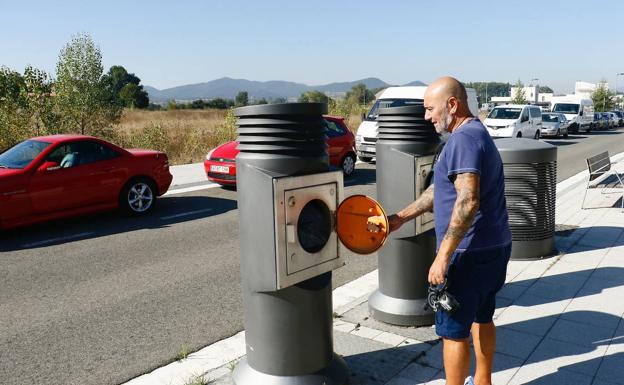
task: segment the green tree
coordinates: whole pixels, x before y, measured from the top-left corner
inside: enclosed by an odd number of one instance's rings
[[[268,100],[267,102],[266,98],[261,98],[254,103],[258,105],[268,104]]]
[[[140,78],[133,73],[128,73],[126,69],[122,66],[117,65],[111,67],[107,73],[103,77],[103,82],[110,98],[115,102],[125,107],[138,108],[146,108],[149,104],[149,98],[148,94],[140,83]],[[122,90],[124,94],[122,95]]]
[[[311,91],[308,91],[301,94],[298,100],[299,102],[306,103],[329,103],[329,97],[322,92],[315,90]]]
[[[527,102],[523,83],[519,80],[518,80],[515,85],[516,89],[515,93],[512,96],[511,103],[514,104],[526,104]]]
[[[354,103],[361,104],[365,105],[374,101],[375,95],[372,91],[367,89],[366,85],[364,83],[360,83],[350,88],[352,89],[346,93],[346,98],[350,103]]]
[[[279,97],[271,99],[270,103],[273,104],[287,103],[287,99],[283,97]]]
[[[21,74],[6,67],[0,67],[0,152],[25,138],[28,134],[24,132],[24,127],[28,124],[29,116],[27,112],[27,102],[25,99],[25,94],[21,91],[25,88],[24,80]]]
[[[76,130],[83,134],[87,133],[97,135],[102,135],[106,127],[119,121],[122,111],[119,105],[111,102],[110,95],[107,91],[103,79],[102,57],[100,49],[95,45],[91,37],[87,34],[78,34],[73,36],[70,42],[61,50],[56,68],[57,74],[57,80],[55,84],[55,105],[61,117],[60,122],[64,129],[70,132]]]
[[[615,104],[615,93],[609,90],[606,86],[606,81],[604,80],[597,85],[596,89],[592,92],[591,96],[594,106],[594,110],[598,112],[610,111],[614,108]]]
[[[57,133],[57,125],[59,118],[55,111],[52,96],[52,88],[53,84],[48,74],[44,71],[35,68],[31,66],[27,66],[24,72],[23,80],[24,87],[22,91],[26,105],[26,109],[29,116],[30,127],[34,135],[41,135],[45,133]]]
[[[235,100],[235,106],[238,107],[244,106],[248,105],[249,101],[248,92],[246,91],[241,91],[236,95]]]
[[[133,83],[128,83],[118,92],[118,98],[121,102],[123,106],[131,108],[146,108],[149,104],[149,99],[146,92],[141,88],[143,87]]]
[[[232,100],[228,100],[221,98],[216,98],[205,102],[206,107],[214,109],[226,109],[231,107],[235,104]]]

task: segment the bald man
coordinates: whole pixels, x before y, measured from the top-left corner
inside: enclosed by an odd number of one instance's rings
[[[443,354],[447,385],[473,384],[478,385],[491,385],[492,364],[495,348],[495,327],[492,320],[495,308],[495,295],[504,283],[511,250],[511,233],[509,228],[504,191],[504,179],[502,162],[497,149],[482,123],[472,115],[468,107],[466,90],[459,81],[451,77],[443,77],[432,83],[427,89],[424,96],[425,118],[432,122],[437,132],[443,135],[450,134],[434,168],[434,183],[417,200],[401,211],[389,217],[389,230],[394,231],[404,223],[433,209],[437,242],[436,256],[429,270],[428,281],[435,285],[446,284],[448,291],[455,296],[461,306],[460,310],[452,315],[440,310],[436,311],[436,332],[443,340]],[[469,377],[470,353],[469,337],[471,333],[477,362],[474,378]]]

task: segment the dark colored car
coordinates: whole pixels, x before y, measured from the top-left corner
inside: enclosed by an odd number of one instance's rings
[[[324,116],[326,127],[329,161],[332,166],[337,167],[343,170],[345,176],[350,176],[355,170],[356,155],[355,148],[355,136],[347,127],[342,117],[330,116]],[[236,163],[235,159],[239,152],[237,149],[238,142],[234,141],[222,144],[209,152],[204,162],[204,166],[207,177],[210,181],[223,185],[230,186],[236,185]]]
[[[154,207],[156,197],[166,193],[172,181],[167,154],[158,151],[133,149],[128,151],[96,137],[73,135],[54,135],[33,138],[17,144],[0,154],[0,228],[4,229],[36,223],[59,218],[118,208],[122,208],[131,214],[145,214]]]

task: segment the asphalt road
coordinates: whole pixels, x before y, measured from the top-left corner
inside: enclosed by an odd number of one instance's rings
[[[126,218],[115,212],[50,223],[3,233],[0,239],[0,384],[118,384],[174,360],[183,349],[192,351],[234,334],[243,329],[238,254],[238,220],[235,191],[214,188],[164,197],[151,215],[143,218]],[[624,151],[624,130],[571,136],[567,139],[547,140],[558,147],[558,181],[585,169],[585,158],[607,149],[613,154]],[[346,252],[347,265],[334,273],[334,286],[342,285],[376,268],[376,255],[358,256]],[[362,194],[375,196],[375,165],[359,164],[356,177],[348,182],[345,195]]]

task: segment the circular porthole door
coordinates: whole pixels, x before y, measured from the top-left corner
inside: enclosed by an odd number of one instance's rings
[[[347,198],[339,205],[336,215],[336,231],[339,238],[345,247],[358,254],[370,254],[376,251],[385,243],[388,233],[388,219],[381,205],[375,199],[362,195],[354,195]],[[374,216],[380,216],[380,221],[378,231],[374,231],[368,224],[368,218]]]

